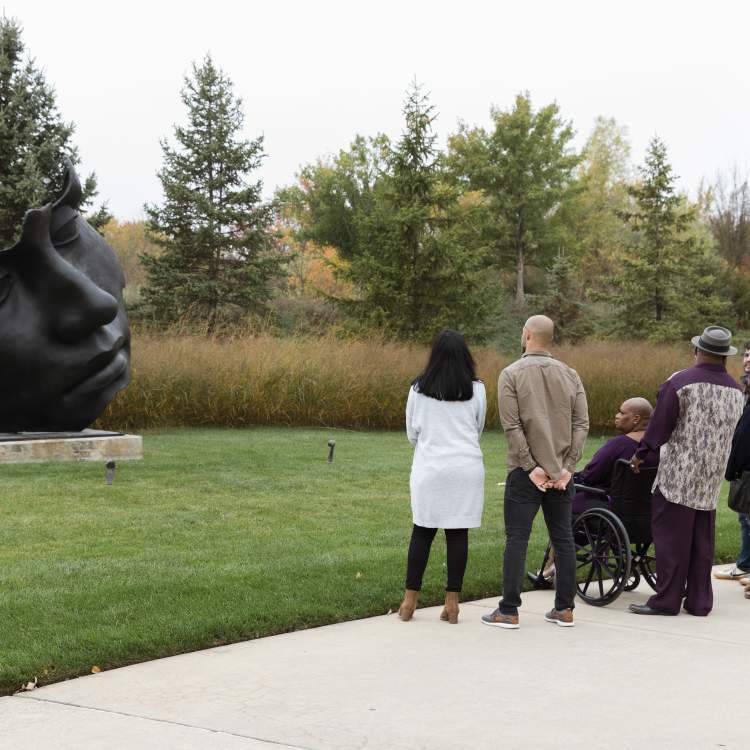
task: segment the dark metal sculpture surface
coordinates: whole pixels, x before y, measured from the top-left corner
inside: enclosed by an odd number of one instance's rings
[[[82,197],[81,184],[71,164],[67,162],[62,193],[54,203],[26,212],[20,240],[13,246],[0,252],[0,432],[82,430],[97,418],[117,392],[128,384],[130,377],[130,332],[123,300],[124,275],[116,257],[104,238],[78,213]]]

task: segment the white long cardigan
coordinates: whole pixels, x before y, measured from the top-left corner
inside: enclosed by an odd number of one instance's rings
[[[479,439],[484,426],[486,411],[486,394],[484,384],[475,380],[472,399],[465,401],[441,401],[421,394],[412,387],[409,392],[406,409],[406,429],[408,439],[415,447],[410,480],[411,502],[414,524],[429,528],[475,528],[480,526],[484,501],[484,465]]]

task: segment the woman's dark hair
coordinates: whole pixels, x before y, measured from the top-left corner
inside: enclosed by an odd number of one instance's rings
[[[411,383],[419,393],[443,401],[467,401],[473,397],[473,381],[477,380],[475,362],[461,333],[446,328],[435,339],[427,365],[423,372]]]

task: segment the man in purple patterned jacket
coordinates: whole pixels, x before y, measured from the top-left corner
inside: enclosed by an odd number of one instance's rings
[[[691,341],[695,349],[695,365],[672,375],[660,388],[656,407],[641,444],[630,463],[636,473],[649,453],[658,454],[660,459],[652,496],[652,534],[656,551],[656,594],[643,605],[630,604],[630,611],[642,615],[678,615],[683,602],[685,611],[696,616],[705,616],[711,611],[713,603],[711,576],[714,553],[715,511],[733,435],[743,410],[744,400],[742,388],[726,371],[726,357],[737,354],[737,349],[731,345],[731,331],[718,326],[711,326]]]

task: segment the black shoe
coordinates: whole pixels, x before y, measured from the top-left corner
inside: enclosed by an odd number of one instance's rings
[[[540,574],[528,571],[527,576],[532,583],[535,590],[539,590],[554,589],[554,581],[552,576],[546,577]]]
[[[639,615],[675,616],[673,613],[663,611],[655,609],[646,604],[639,605],[637,604],[629,604],[629,611]]]

